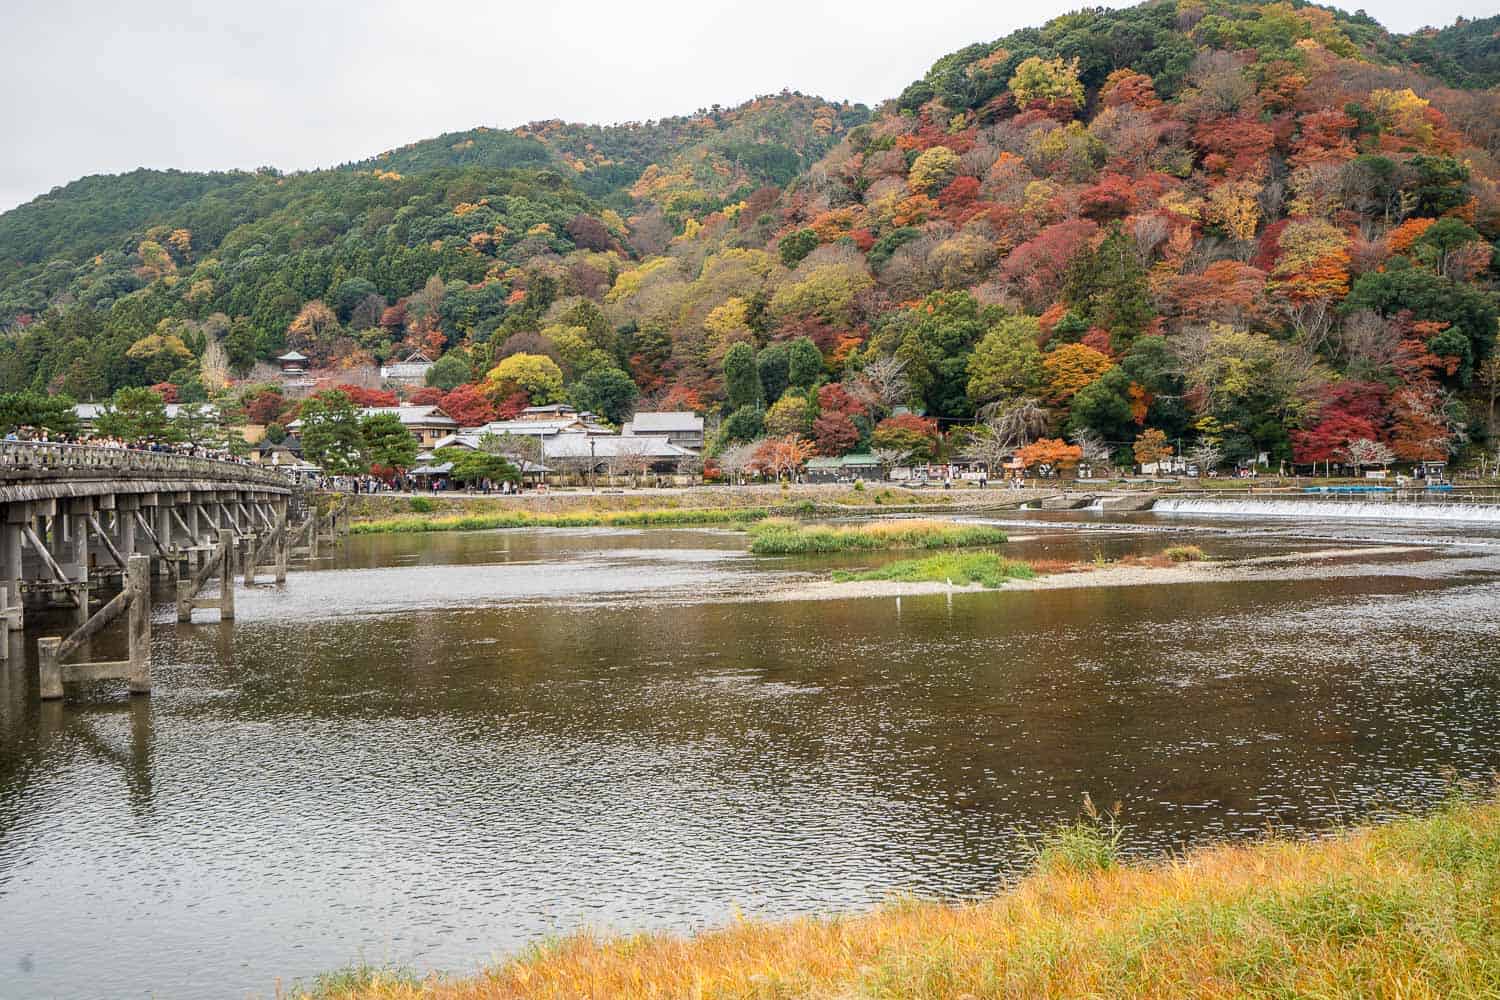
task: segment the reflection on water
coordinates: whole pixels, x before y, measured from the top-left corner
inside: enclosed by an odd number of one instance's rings
[[[1381,576],[795,603],[732,600],[759,586],[757,574],[804,574],[832,563],[748,558],[733,531],[493,532],[360,538],[314,573],[294,573],[287,588],[241,595],[238,624],[177,626],[162,604],[155,629],[156,694],[131,701],[107,686],[64,705],[40,705],[19,667],[0,667],[0,982],[5,996],[270,996],[275,976],[302,977],[359,959],[462,971],[544,935],[583,926],[696,928],[744,912],[769,916],[867,906],[896,890],[955,897],[987,892],[1025,863],[1025,838],[1075,811],[1081,794],[1125,802],[1131,848],[1143,854],[1213,837],[1253,835],[1271,824],[1304,828],[1435,799],[1450,775],[1484,777],[1500,764],[1500,654],[1490,625],[1500,594],[1492,537],[1440,560],[1425,552],[1384,556]],[[1085,559],[1158,549],[1168,541],[1145,519],[1055,516],[1022,521],[1018,554]],[[1234,532],[1218,524],[1193,540],[1221,556],[1328,548],[1278,525]]]

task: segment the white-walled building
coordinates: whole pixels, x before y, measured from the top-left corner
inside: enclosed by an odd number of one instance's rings
[[[380,370],[380,377],[384,380],[410,385],[424,385],[428,371],[433,367],[434,362],[424,352],[416,351],[402,361],[382,366]]]
[[[359,413],[361,419],[380,414],[395,414],[423,448],[435,447],[435,442],[458,431],[458,423],[437,405],[419,405],[403,403],[398,406],[370,407],[362,408]],[[299,435],[303,424],[300,419],[288,425],[288,430]]]
[[[622,435],[626,437],[650,437],[663,439],[676,446],[696,452],[701,451],[705,443],[704,418],[690,411],[663,411],[659,412],[639,412],[622,427]]]

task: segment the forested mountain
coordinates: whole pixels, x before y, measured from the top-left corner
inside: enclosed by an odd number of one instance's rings
[[[1476,20],[1459,19],[1454,25],[1438,30],[1428,30],[1393,38],[1392,43],[1385,51],[1452,86],[1485,88],[1500,85],[1500,14]]]
[[[120,386],[189,377],[210,342],[221,345],[232,370],[245,371],[256,357],[268,357],[285,349],[288,326],[311,302],[327,303],[331,318],[316,309],[318,343],[303,343],[319,361],[367,362],[389,351],[387,306],[398,302],[397,316],[427,301],[405,302],[437,276],[448,319],[433,322],[480,332],[507,309],[507,262],[585,250],[608,251],[626,236],[623,219],[598,207],[554,172],[468,167],[433,170],[408,177],[388,172],[325,171],[282,178],[273,174],[229,175],[233,181],[154,216],[167,220],[123,236],[101,228],[97,237],[104,249],[78,261],[56,260],[24,269],[25,280],[11,283],[0,302],[13,313],[16,330],[5,344],[5,379],[13,387],[46,376],[45,387],[83,396],[103,396]],[[73,212],[42,213],[36,201],[9,215],[38,214],[46,224]],[[601,265],[598,280],[606,284],[616,265],[613,256]],[[52,198],[71,211],[71,188]],[[440,351],[447,343],[440,336],[427,346]]]
[[[919,455],[1045,438],[1053,454],[1159,452],[1167,439],[1215,459],[1369,463],[1389,449],[1408,461],[1493,452],[1498,390],[1494,240],[1500,236],[1500,98],[1495,89],[1496,18],[1395,37],[1367,16],[1302,4],[1180,0],[1113,11],[1086,10],[948,55],[878,112],[789,93],[661,122],[602,127],[557,123],[450,134],[333,170],[294,175],[153,173],[86,179],[0,217],[0,386],[99,396],[125,385],[170,382],[179,395],[251,393],[263,415],[277,415],[263,388],[229,384],[255,361],[293,345],[322,365],[356,367],[418,346],[443,355],[427,397],[474,419],[561,396],[615,417],[637,404],[687,406],[722,417],[717,451],[766,435],[804,437],[828,455],[873,445]]]
[[[219,238],[233,226],[227,219],[194,218],[203,202],[216,196],[234,198],[254,177],[243,172],[197,173],[140,169],[124,175],[86,177],[0,216],[0,288],[11,289],[36,265],[55,260],[79,260],[138,238],[145,229],[168,219],[193,219],[201,231],[217,225]]]
[[[684,215],[719,208],[729,196],[791,181],[870,114],[863,106],[835,105],[799,94],[764,97],[732,109],[713,108],[690,116],[611,126],[585,126],[548,120],[512,130],[482,128],[440,136],[340,168],[342,172],[405,176],[449,168],[555,170],[579,191],[620,212],[658,206],[680,223]],[[154,226],[188,230],[200,252],[213,249],[234,227],[262,218],[322,188],[336,201],[344,181],[334,170],[294,176],[294,189],[278,171],[199,173],[140,169],[124,175],[86,177],[0,216],[0,320],[42,309],[63,292],[80,293],[79,285],[99,283],[56,262],[77,263],[110,251],[135,252],[145,231]],[[54,264],[45,279],[20,288],[49,264]]]
[[[711,210],[736,189],[787,184],[831,148],[851,128],[869,119],[869,110],[860,105],[836,104],[795,93],[762,97],[730,110],[716,107],[690,115],[643,123],[598,126],[546,121],[511,130],[475,129],[416,143],[353,165],[354,169],[383,169],[407,173],[445,166],[558,167],[583,191],[620,211],[646,199],[676,213]]]

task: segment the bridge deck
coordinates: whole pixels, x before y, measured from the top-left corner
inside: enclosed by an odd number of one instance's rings
[[[291,481],[279,471],[245,463],[166,452],[69,444],[0,441],[0,503],[103,495],[113,493],[146,493],[190,490],[245,489],[278,494],[291,493]]]

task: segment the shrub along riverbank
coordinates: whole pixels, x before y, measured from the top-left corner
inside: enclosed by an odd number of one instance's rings
[[[1119,863],[1119,831],[1107,816],[1063,828],[1041,847],[1035,872],[996,898],[968,904],[898,901],[867,915],[770,923],[746,921],[688,938],[659,934],[606,938],[582,934],[550,943],[468,979],[423,981],[400,974],[355,971],[326,979],[311,995],[328,1000],[623,998],[809,998],[813,1000],[945,1000],[1004,996],[1065,998],[1138,997],[1494,998],[1500,981],[1500,805],[1454,800],[1426,817],[1404,819],[1315,841],[1273,840],[1196,850],[1180,858],[1139,866]]]
[[[752,553],[762,555],[814,554],[883,549],[939,549],[972,547],[1002,544],[1008,539],[1005,532],[993,526],[937,520],[906,519],[877,521],[851,526],[812,525],[774,518],[750,527]]]

